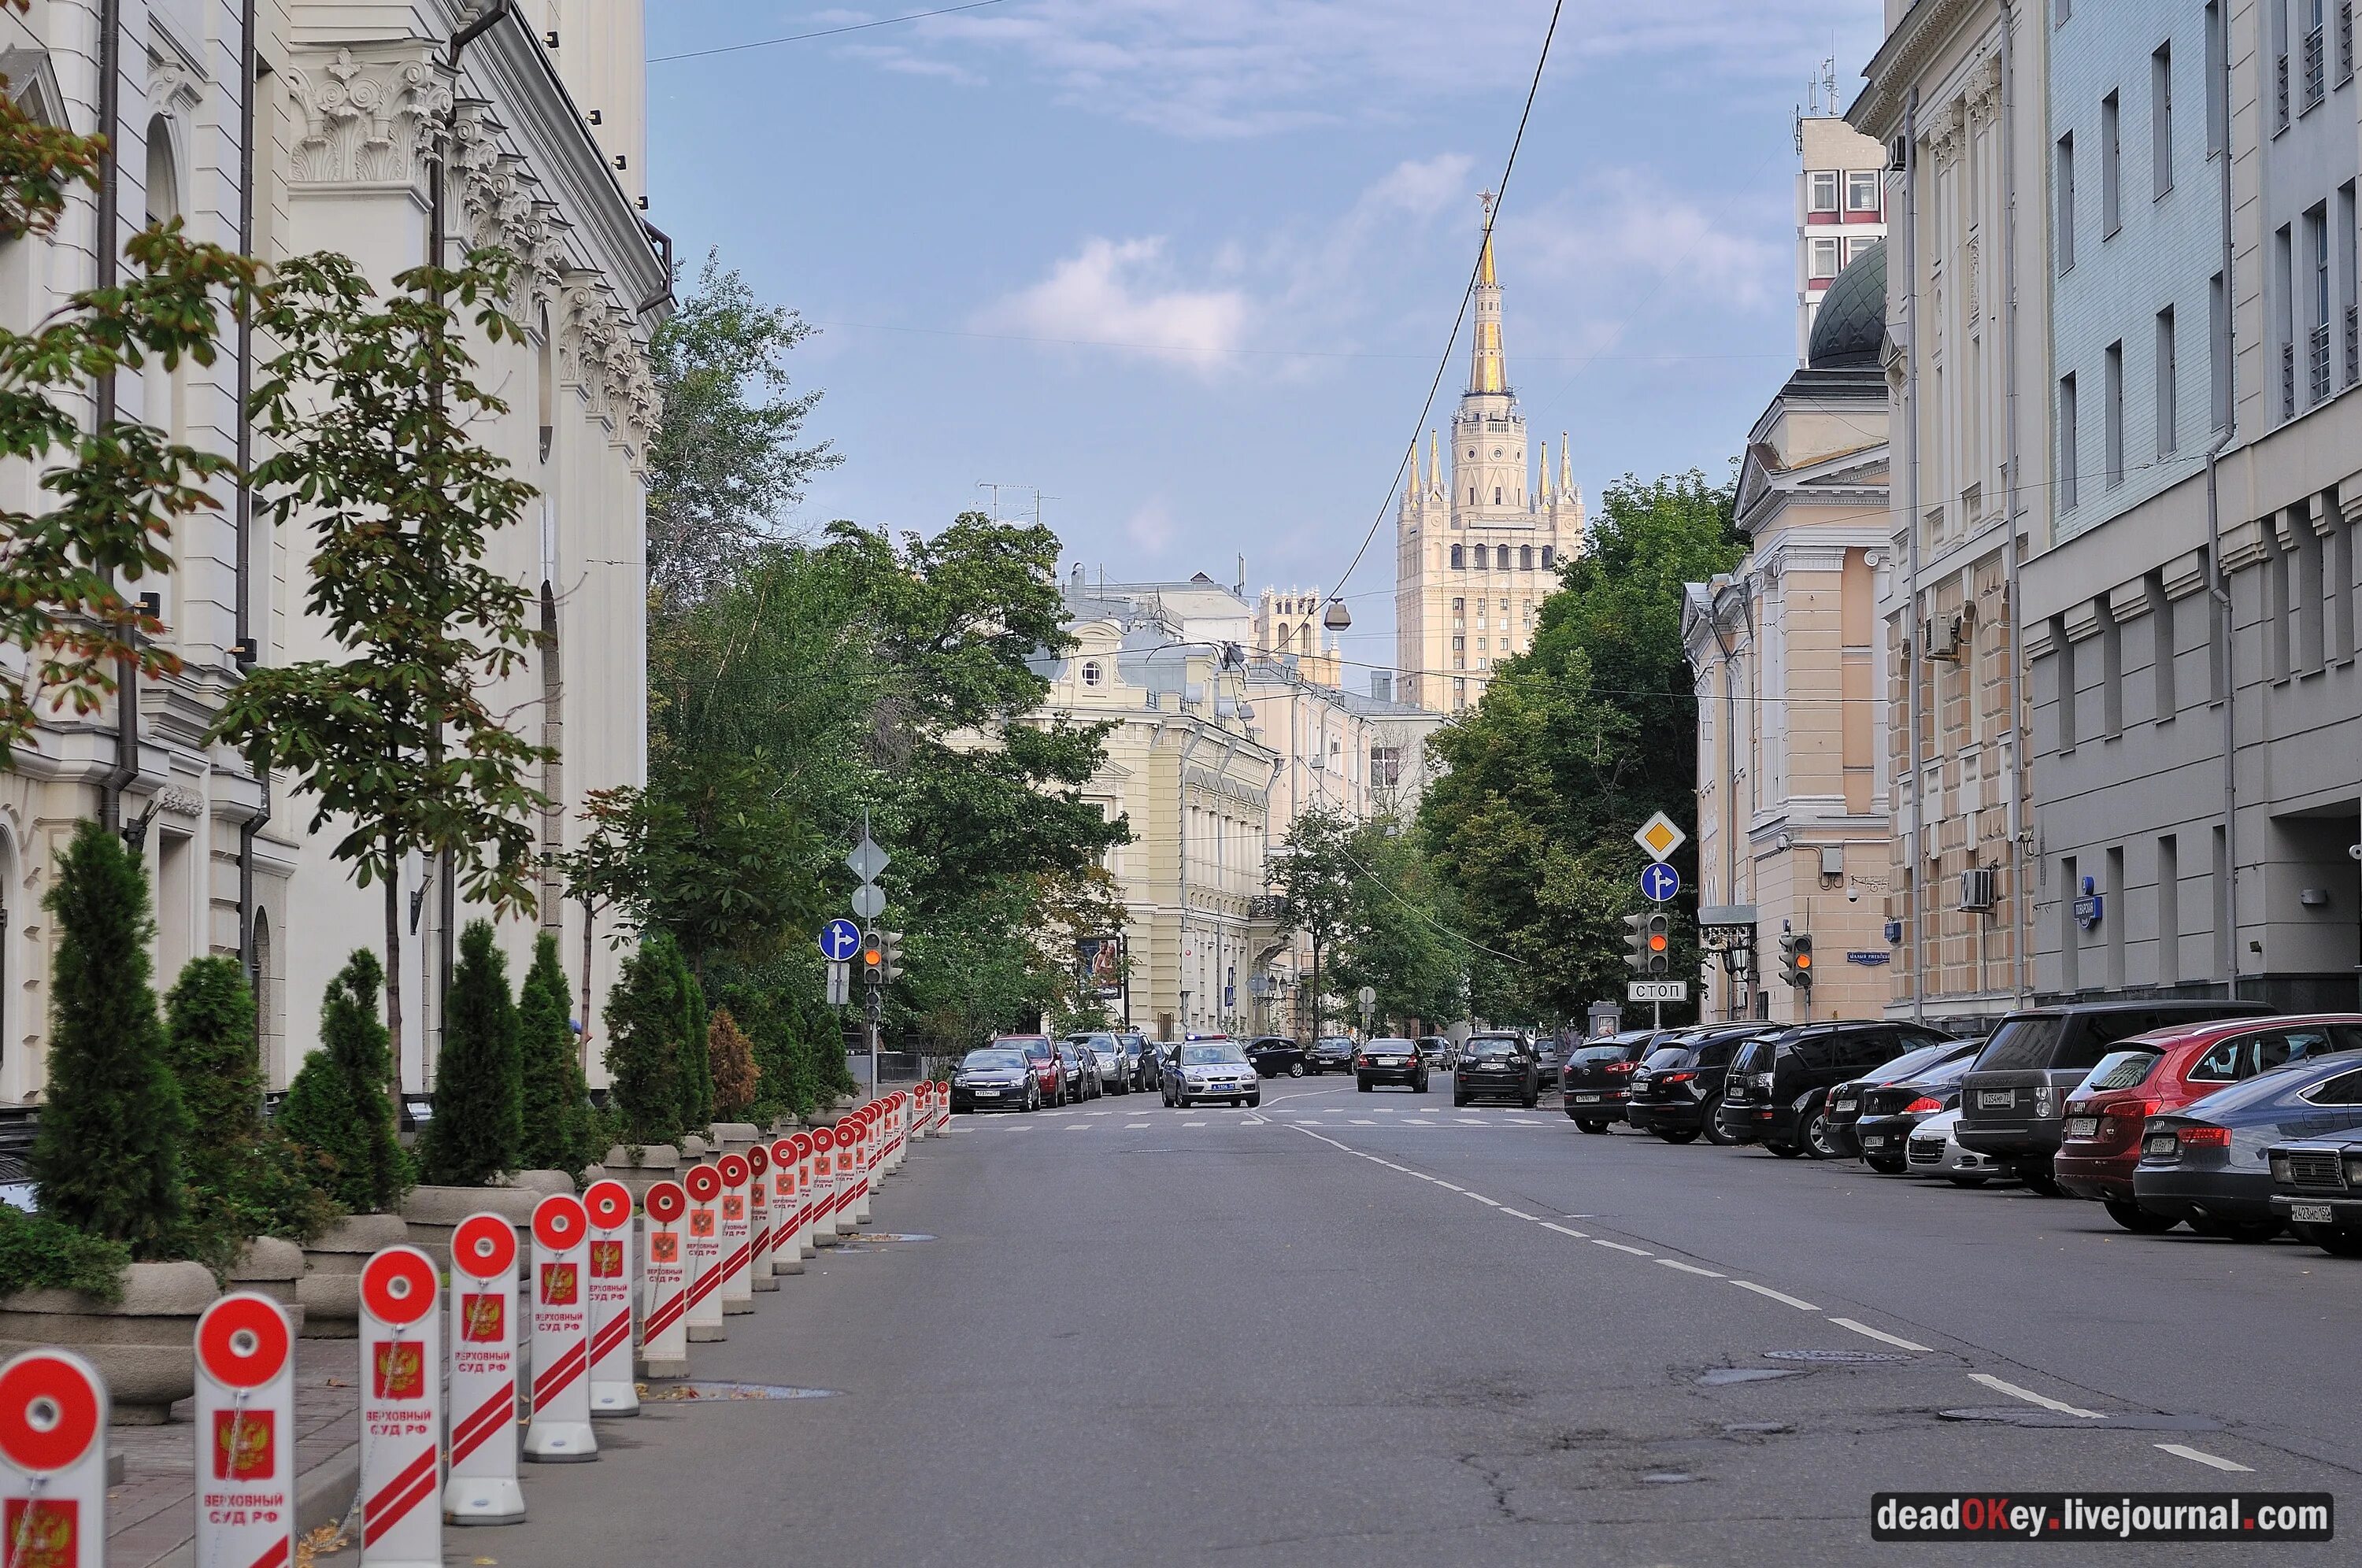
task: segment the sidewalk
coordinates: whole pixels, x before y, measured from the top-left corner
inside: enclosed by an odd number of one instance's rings
[[[110,1451],[124,1458],[124,1480],[108,1491],[108,1568],[180,1568],[193,1563],[195,1520],[195,1428],[191,1399],[174,1406],[174,1422],[162,1427],[112,1427],[107,1435]],[[297,1340],[295,1407],[299,1531],[340,1520],[352,1500],[359,1479],[359,1341],[356,1340]]]

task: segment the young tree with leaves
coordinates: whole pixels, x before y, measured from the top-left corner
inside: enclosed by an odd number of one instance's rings
[[[304,1178],[292,1147],[261,1115],[262,1081],[254,995],[237,961],[210,955],[189,962],[165,999],[168,1056],[193,1127],[183,1153],[195,1253],[226,1260],[246,1238],[260,1234],[306,1241],[337,1218],[337,1207]]]
[[[534,907],[537,813],[547,804],[530,780],[548,754],[506,727],[486,702],[487,687],[518,668],[533,644],[526,590],[484,562],[494,536],[516,522],[535,492],[474,436],[508,405],[474,379],[458,311],[491,343],[523,337],[502,309],[513,264],[502,251],[477,250],[463,268],[417,267],[396,276],[394,293],[381,298],[348,260],[326,252],[284,262],[258,326],[279,351],[262,364],[251,407],[270,453],[253,472],[258,500],[275,523],[312,534],[305,607],[348,656],[253,668],[228,695],[210,735],[246,751],[255,767],[279,770],[315,802],[309,831],[337,830],[334,856],[350,865],[360,886],[382,883],[388,1027],[397,1043],[403,1034],[401,864],[413,852],[451,866],[464,898],[505,911]],[[390,1072],[383,1091],[398,1102],[399,1077]]]
[[[501,1173],[521,1169],[524,1141],[524,1081],[518,1014],[509,989],[505,960],[490,922],[480,919],[463,928],[448,990],[432,1116],[420,1148],[422,1178],[437,1186],[486,1186]]]
[[[676,1080],[679,1096],[679,1121],[687,1132],[703,1136],[715,1118],[715,1088],[709,1045],[710,1014],[702,986],[675,947],[671,953],[677,970],[674,982],[682,1002],[680,1021],[678,1026]]]
[[[756,1104],[761,1073],[755,1059],[752,1043],[725,1006],[712,1010],[708,1029],[707,1043],[715,1120],[738,1121]]]
[[[1343,931],[1353,904],[1354,868],[1350,858],[1350,843],[1355,827],[1352,819],[1337,808],[1319,804],[1299,813],[1280,847],[1271,878],[1282,900],[1281,914],[1289,928],[1306,936],[1311,945],[1313,963],[1309,997],[1312,1037],[1318,1038],[1325,1025],[1325,990],[1322,971],[1324,954]]]
[[[523,1072],[523,1143],[519,1156],[521,1168],[559,1170],[577,1175],[602,1153],[592,1148],[590,1109],[576,1042],[571,999],[555,933],[546,929],[537,934],[534,960],[524,981],[517,1010]]]
[[[146,871],[116,834],[85,820],[56,864],[54,883],[43,900],[58,925],[52,980],[50,1077],[30,1163],[42,1211],[93,1235],[125,1243],[141,1260],[178,1255],[184,1235],[183,1148],[192,1129],[169,1059],[148,958],[153,930]]]
[[[643,1144],[670,1143],[684,1131],[680,1074],[683,1032],[690,1006],[685,987],[687,971],[670,937],[657,932],[646,936],[628,959],[603,1010],[607,1037],[605,1061],[611,1078],[611,1104],[620,1118],[622,1133],[628,1142]],[[701,1054],[701,1033],[696,1039]]]
[[[397,1207],[412,1183],[411,1165],[398,1141],[396,1115],[383,1090],[390,1070],[390,1036],[377,1011],[384,976],[374,955],[367,948],[356,950],[327,988],[321,1006],[320,1049],[310,1054],[292,1081],[276,1125],[304,1159],[315,1183],[354,1212],[389,1212]]]

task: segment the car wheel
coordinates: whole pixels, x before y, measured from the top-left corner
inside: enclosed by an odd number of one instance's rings
[[[1794,1159],[1800,1156],[1804,1151],[1798,1145],[1765,1141],[1764,1147],[1776,1155],[1784,1159]]]
[[[2177,1218],[2158,1214],[2143,1209],[2136,1202],[2114,1198],[2103,1199],[2103,1205],[2109,1217],[2124,1230],[2138,1234],[2159,1234],[2173,1229],[2180,1222]]]
[[[1681,1129],[1660,1129],[1656,1134],[1663,1141],[1672,1144],[1686,1144],[1695,1142],[1700,1135],[1699,1129],[1684,1128]]]
[[[1722,1101],[1718,1095],[1705,1101],[1701,1107],[1701,1128],[1706,1142],[1720,1146],[1729,1146],[1734,1141],[1721,1125],[1719,1116]]]
[[[2191,1219],[2191,1227],[2201,1235],[2250,1244],[2269,1242],[2284,1229],[2283,1221],[2231,1221],[2201,1216]]]
[[[2362,1257],[2362,1231],[2331,1226],[2307,1223],[2291,1227],[2299,1238],[2316,1246],[2334,1256],[2347,1258]]]
[[[1576,1124],[1581,1132],[1587,1134],[1603,1135],[1606,1132],[1609,1125],[1607,1121],[1593,1118],[1576,1118]]]
[[[1357,1075],[1357,1091],[1365,1093],[1371,1092],[1373,1086],[1366,1077]]]
[[[1250,1108],[1259,1108],[1261,1101],[1260,1092],[1247,1099],[1245,1104]]]
[[[1816,1160],[1828,1160],[1838,1157],[1838,1152],[1829,1139],[1827,1114],[1825,1110],[1816,1110],[1805,1128],[1804,1148]]]
[[[2063,1196],[2063,1191],[2047,1164],[2039,1168],[2021,1168],[2015,1173],[2027,1189],[2042,1197],[2052,1198]]]
[[[1471,1101],[1465,1095],[1455,1092],[1452,1102],[1455,1108],[1465,1109]]]
[[[1867,1155],[1863,1158],[1871,1170],[1880,1174],[1892,1176],[1904,1174],[1907,1168],[1907,1160],[1886,1155],[1871,1157]]]
[[[1288,1076],[1294,1078],[1301,1078],[1305,1074],[1305,1068],[1301,1061],[1291,1064],[1288,1069]]]
[[[1522,1097],[1521,1103],[1523,1108],[1530,1110],[1538,1108],[1539,1099],[1539,1093],[1532,1091],[1529,1091]]]

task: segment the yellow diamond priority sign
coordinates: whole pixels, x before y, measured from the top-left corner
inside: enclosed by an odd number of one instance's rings
[[[1634,840],[1656,861],[1664,861],[1685,842],[1688,834],[1662,812],[1658,812],[1634,834]]]

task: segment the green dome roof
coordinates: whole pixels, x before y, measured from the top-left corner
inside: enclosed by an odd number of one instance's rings
[[[1807,358],[1809,369],[1827,370],[1873,367],[1878,363],[1885,335],[1887,242],[1882,237],[1848,265],[1826,290],[1810,335]]]

